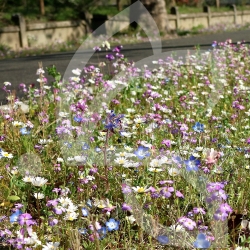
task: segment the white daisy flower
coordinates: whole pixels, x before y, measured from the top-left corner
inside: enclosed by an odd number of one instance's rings
[[[135,118],[134,121],[136,124],[140,124],[145,122],[147,120],[145,118],[139,117],[140,118]]]
[[[133,192],[140,193],[144,193],[148,191],[146,187],[142,187],[136,186],[138,187],[133,187],[131,188],[135,191]]]
[[[157,159],[153,159],[153,161],[152,159],[149,165],[153,168],[160,167],[161,165],[161,164],[160,160]]]
[[[128,160],[124,157],[117,157],[119,158],[115,159],[115,162],[120,165],[124,165],[127,161]]]
[[[82,75],[81,74],[81,71],[78,67],[77,69],[73,69],[72,72],[74,74],[78,76]]]
[[[44,194],[40,193],[34,193],[34,197],[37,199],[39,199],[39,200],[44,198],[45,197]]]
[[[25,124],[23,122],[15,121],[12,122],[12,123],[14,127],[21,127]]]
[[[30,182],[31,183],[34,177],[30,176],[25,176],[23,179],[23,181],[29,183]]]
[[[64,162],[64,159],[59,157],[57,158],[57,162]]]
[[[54,250],[58,248],[60,244],[59,242],[54,242],[56,243],[50,242],[48,242],[45,246],[44,244],[42,250]]]
[[[48,182],[48,180],[42,177],[34,177],[31,182],[34,186],[36,186],[40,187],[44,185]]]
[[[13,155],[10,153],[2,151],[1,154],[2,157],[5,157],[10,159],[13,158]]]
[[[172,176],[176,176],[180,174],[180,170],[176,168],[169,168],[168,171],[169,175]]]
[[[117,147],[111,146],[106,150],[109,151],[115,151],[117,149],[115,148]]]
[[[162,172],[164,170],[160,168],[156,168],[152,167],[148,169],[148,171],[156,173],[158,172]]]
[[[130,152],[134,151],[133,150],[133,148],[129,146],[125,145],[124,148],[126,150]]]

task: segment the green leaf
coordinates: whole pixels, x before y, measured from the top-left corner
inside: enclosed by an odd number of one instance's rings
[[[20,200],[20,197],[16,196],[8,196],[7,199],[11,201],[15,201]]]

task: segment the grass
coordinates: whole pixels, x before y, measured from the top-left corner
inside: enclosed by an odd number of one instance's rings
[[[179,13],[182,14],[200,13],[203,13],[203,8],[193,7],[182,5],[183,6],[178,6]],[[233,9],[229,7],[223,6],[219,7],[221,8],[217,8],[214,6],[210,6],[211,13],[212,12],[224,12],[233,11]],[[248,5],[244,6],[236,6],[237,10],[239,11],[246,10],[250,10],[250,6]],[[168,13],[170,14],[170,9],[168,9]]]
[[[105,15],[113,16],[119,13],[119,11],[118,11],[116,6],[99,6],[95,8],[91,11],[92,14]]]

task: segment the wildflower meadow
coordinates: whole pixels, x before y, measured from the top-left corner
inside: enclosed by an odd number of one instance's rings
[[[123,55],[121,45],[111,48],[107,40],[102,46],[94,48],[96,54],[101,50],[107,50],[106,58],[100,58],[99,65],[73,69],[69,78],[64,80],[55,67],[44,69],[40,64],[36,73],[40,87],[19,83],[25,98],[20,98],[8,89],[11,83],[5,81],[3,86],[9,105],[0,111],[0,244],[11,249],[39,250],[60,249],[84,250],[125,249],[133,250],[172,249],[250,249],[250,132],[250,46],[240,42],[234,45],[229,39],[222,43],[214,42],[208,51],[196,50],[181,57],[174,55],[154,61],[152,69],[145,65],[140,68]],[[51,83],[45,77],[45,71],[54,79]]]

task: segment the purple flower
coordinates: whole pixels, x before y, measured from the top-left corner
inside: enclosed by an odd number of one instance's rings
[[[172,184],[175,182],[171,180],[163,180],[158,182],[160,183],[158,184],[162,185],[167,184],[165,183]]]
[[[32,216],[28,213],[23,213],[25,214],[21,214],[18,219],[19,224],[23,226],[24,225],[31,226],[29,225],[34,225],[35,223],[35,222],[32,218]]]
[[[101,51],[101,48],[97,46],[96,45],[93,49],[95,52],[100,51]]]
[[[16,209],[19,209],[23,207],[23,204],[20,203],[16,203],[15,206]]]
[[[46,205],[46,206],[50,207],[51,206],[55,207],[58,203],[58,200],[56,199],[52,200],[49,200]]]
[[[66,211],[66,209],[62,207],[54,207],[53,211],[57,214],[61,214]]]
[[[122,205],[122,210],[125,211],[132,211],[132,209],[128,204],[124,203]]]
[[[226,200],[227,198],[227,196],[224,190],[222,189],[219,190],[215,192],[211,195],[212,200],[219,200],[220,202],[221,199]]]
[[[130,188],[131,187],[126,184],[122,184],[122,192],[123,194],[127,194],[132,192],[132,189]]]
[[[188,218],[187,217],[183,224],[183,226],[187,228],[188,230],[192,230],[196,227],[196,223],[192,220]]]
[[[168,198],[171,197],[172,193],[173,191],[174,193],[174,188],[172,187],[165,187],[163,188],[162,188],[160,192],[161,196],[166,197],[164,198]]]
[[[110,54],[107,54],[106,56],[106,60],[107,58],[110,62],[111,61],[115,59],[114,55]]]
[[[58,220],[54,218],[49,220],[49,224],[50,226],[54,226],[58,224]]]
[[[226,203],[222,203],[224,204],[220,204],[220,211],[227,213],[232,213],[233,211],[231,207]]]
[[[224,188],[225,185],[224,184],[219,182],[214,182],[216,183],[208,183],[206,189],[207,187],[207,191],[211,193],[215,191],[217,191]]]
[[[153,199],[161,197],[160,193],[156,192],[152,192],[154,193],[151,193],[151,198],[153,198]]]
[[[163,143],[166,147],[170,148],[168,147],[171,147],[171,140],[166,140],[165,138],[162,142],[162,145]]]
[[[154,187],[150,186],[147,190],[152,193],[153,193],[157,191]]]
[[[202,214],[206,214],[205,210],[203,208],[199,208],[195,207],[193,210],[194,214],[200,214],[198,213]]]
[[[123,46],[121,45],[117,46],[111,51],[116,52],[120,52],[120,50],[121,50]]]
[[[184,198],[184,196],[181,192],[177,190],[176,192],[176,196],[180,198]]]
[[[215,216],[213,216],[215,220],[220,221],[225,221],[227,219],[228,215],[227,213],[223,212],[219,209],[218,209],[214,215]]]

